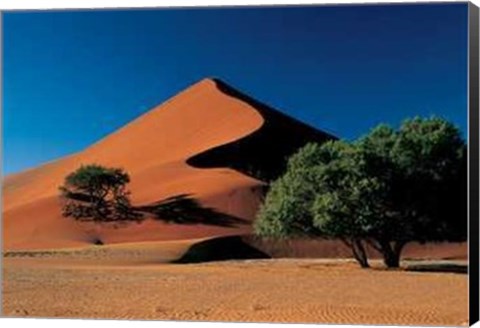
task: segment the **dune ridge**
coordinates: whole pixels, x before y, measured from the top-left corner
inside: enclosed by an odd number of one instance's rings
[[[257,179],[269,181],[278,177],[285,170],[286,159],[300,147],[310,142],[322,143],[328,140],[334,140],[338,138],[325,132],[316,129],[284,114],[268,105],[253,98],[232,87],[220,80],[214,79],[220,91],[232,97],[240,100],[256,109],[263,119],[263,126],[248,135],[236,141],[214,147],[192,157],[187,160],[188,164],[200,168],[229,167],[248,175],[256,177]],[[285,131],[290,131],[289,138],[285,138]]]

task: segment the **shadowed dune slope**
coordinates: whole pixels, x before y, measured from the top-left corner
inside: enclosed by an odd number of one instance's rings
[[[323,141],[331,137],[298,122],[240,93],[219,80],[205,79],[192,86],[81,152],[5,178],[3,182],[3,222],[4,246],[6,250],[24,249],[74,247],[98,242],[109,243],[174,240],[234,235],[248,233],[262,195],[263,183],[255,177],[255,172],[267,172],[268,178],[283,168],[285,156],[308,141]],[[132,203],[139,207],[186,194],[210,211],[241,219],[238,224],[226,225],[211,224],[206,217],[201,223],[185,224],[149,220],[120,227],[79,223],[61,216],[58,188],[63,182],[64,177],[81,165],[92,163],[124,168],[131,176]],[[282,136],[289,135],[287,142]],[[198,213],[208,213],[204,209]]]
[[[265,120],[262,128],[237,141],[219,146],[201,153],[189,159],[187,163],[193,166],[204,168],[219,167],[230,167],[261,180],[268,181],[276,178],[284,171],[287,158],[302,146],[313,141],[321,143],[336,139],[334,136],[313,128],[299,121],[295,120],[276,110],[244,94],[219,80],[215,80],[219,89],[224,93],[242,101],[255,108]]]

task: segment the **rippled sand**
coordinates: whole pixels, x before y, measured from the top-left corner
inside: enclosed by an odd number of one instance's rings
[[[349,260],[262,260],[215,262],[203,264],[178,265],[153,262],[151,258],[132,257],[132,251],[123,257],[118,256],[113,260],[95,258],[95,252],[83,257],[71,258],[67,256],[16,256],[4,258],[3,305],[4,316],[105,318],[179,320],[311,323],[444,325],[466,325],[468,318],[468,294],[467,275],[458,273],[416,272],[402,270],[390,271],[380,269],[362,270]]]

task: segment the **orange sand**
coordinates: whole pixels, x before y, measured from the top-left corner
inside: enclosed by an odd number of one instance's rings
[[[46,253],[42,255],[8,256],[5,260],[3,288],[3,310],[5,316],[103,318],[222,321],[313,323],[437,325],[467,325],[468,291],[467,278],[464,274],[398,271],[388,271],[379,269],[363,270],[349,260],[259,260],[216,262],[184,265],[164,264],[160,262],[179,255],[185,247],[181,243],[171,242],[159,247],[166,250],[162,258],[158,252],[159,244],[128,247],[101,247],[75,253]]]

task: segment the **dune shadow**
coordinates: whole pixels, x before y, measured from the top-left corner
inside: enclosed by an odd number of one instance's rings
[[[207,168],[228,167],[264,182],[272,181],[284,172],[288,157],[301,147],[310,142],[322,143],[329,140],[337,140],[335,136],[317,129],[286,115],[275,109],[237,90],[218,79],[214,79],[218,89],[226,95],[239,100],[254,108],[262,117],[264,121],[262,126],[257,130],[238,140],[206,150],[187,159],[187,164],[197,168]]]
[[[178,259],[171,262],[171,263],[182,264],[218,261],[236,260],[255,259],[263,259],[270,258],[269,255],[246,243],[241,236],[227,236],[206,240],[192,245],[185,253],[185,254]]]
[[[233,227],[242,224],[248,223],[248,221],[229,214],[223,213],[211,208],[202,206],[196,199],[187,194],[179,194],[148,205],[134,207],[135,211],[153,216],[154,219],[172,223],[183,224],[202,224],[226,227]]]
[[[422,272],[448,273],[464,274],[468,274],[468,264],[446,263],[429,263],[427,264],[412,264],[407,266],[405,270],[407,271]]]

